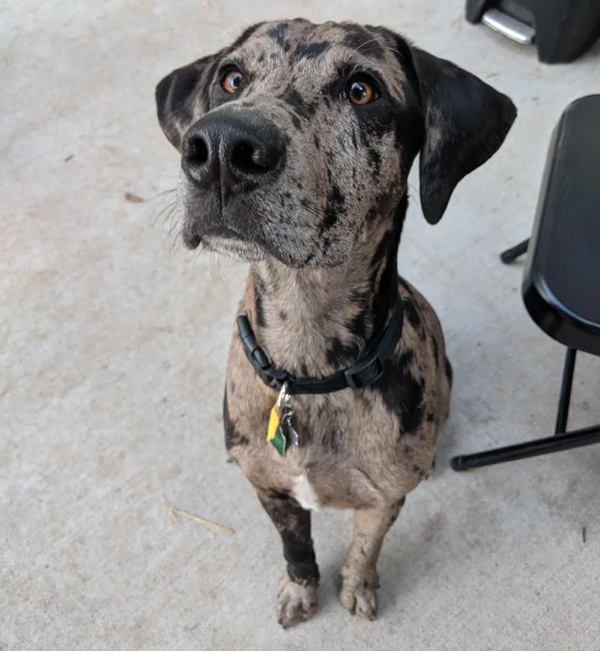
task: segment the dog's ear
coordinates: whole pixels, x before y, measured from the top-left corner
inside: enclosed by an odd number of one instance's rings
[[[189,65],[176,69],[159,82],[156,88],[155,95],[157,111],[159,123],[167,138],[175,147],[179,149],[183,135],[189,127],[199,105],[201,112],[206,112],[208,108],[208,85],[212,77],[213,65],[221,55],[220,51],[219,53],[202,58]]]
[[[438,58],[420,49],[411,47],[410,51],[423,113],[425,133],[420,155],[420,196],[423,213],[429,223],[434,224],[440,220],[455,188],[461,179],[487,161],[501,146],[516,116],[516,108],[510,99],[473,75],[446,60]]]

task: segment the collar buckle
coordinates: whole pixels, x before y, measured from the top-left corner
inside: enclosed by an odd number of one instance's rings
[[[240,336],[246,356],[263,382],[270,387],[274,389],[280,390],[285,382],[290,380],[288,373],[278,368],[271,362],[263,349],[258,345],[247,318],[245,315],[238,317],[237,323]]]
[[[345,370],[344,374],[349,387],[357,389],[370,385],[374,383],[381,378],[385,370],[384,364],[379,355],[379,351],[375,351],[357,362],[356,364]]]

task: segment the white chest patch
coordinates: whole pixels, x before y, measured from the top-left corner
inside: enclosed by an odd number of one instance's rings
[[[306,474],[301,475],[296,477],[292,493],[294,497],[304,509],[311,509],[318,510],[320,507],[319,499],[309,481]]]

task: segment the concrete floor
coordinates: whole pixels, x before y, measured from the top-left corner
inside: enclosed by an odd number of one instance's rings
[[[0,391],[0,648],[325,649],[599,649],[600,635],[598,584],[600,580],[600,446],[460,475],[448,469],[450,455],[552,433],[563,351],[532,324],[521,304],[519,288],[523,266],[502,267],[496,254],[529,234],[551,129],[567,102],[600,89],[600,44],[573,66],[540,66],[533,52],[463,20],[463,1],[407,0],[394,3],[306,0],[253,3],[244,0],[56,2],[38,0],[0,1],[1,70]],[[228,338],[246,270],[240,265],[184,252],[169,233],[168,206],[179,162],[156,124],[153,101],[154,84],[169,70],[220,47],[255,19],[300,16],[315,20],[344,19],[385,24],[410,36],[419,45],[465,66],[514,98],[521,114],[499,155],[460,185],[440,226],[427,227],[414,200],[400,254],[400,270],[430,298],[443,322],[456,377],[452,416],[441,445],[435,477],[414,491],[381,556],[381,616],[372,624],[352,618],[336,602],[336,575],[350,536],[350,513],[325,511],[315,515],[315,541],[323,575],[320,612],[314,620],[284,633],[275,622],[272,608],[282,562],[277,535],[237,468],[226,463],[221,424],[221,395]],[[571,425],[578,426],[600,421],[600,369],[598,361],[582,355],[577,367]],[[235,529],[233,537],[168,514],[167,503]],[[125,200],[128,191],[146,200],[140,204]]]

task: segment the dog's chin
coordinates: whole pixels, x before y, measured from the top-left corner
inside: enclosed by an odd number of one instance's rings
[[[202,244],[209,250],[241,262],[256,262],[262,260],[266,257],[265,253],[259,246],[254,243],[242,240],[238,238],[231,238],[219,235],[210,235],[202,238]]]
[[[214,252],[228,257],[241,262],[254,262],[262,260],[266,257],[265,252],[254,243],[243,240],[239,235],[221,233],[217,234],[205,234],[201,236],[194,232],[190,233],[185,228],[182,233],[182,238],[186,247],[192,251],[200,246],[205,250]]]

